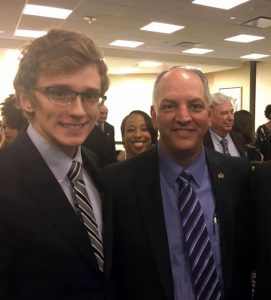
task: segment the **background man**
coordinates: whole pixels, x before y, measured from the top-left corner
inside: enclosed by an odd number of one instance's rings
[[[92,40],[86,36],[73,32],[61,30],[51,30],[48,34],[35,40],[24,49],[14,84],[20,104],[30,123],[27,129],[20,134],[12,144],[1,151],[0,156],[0,299],[103,299],[108,282],[110,266],[110,244],[111,238],[110,205],[107,201],[107,194],[100,177],[87,156],[80,147],[96,123],[99,102],[104,99],[104,94],[108,87],[107,67]]]
[[[95,153],[98,164],[101,167],[105,166],[114,162],[116,162],[116,153],[115,146],[114,131],[114,127],[110,124],[106,122],[108,111],[107,107],[102,103],[99,106],[98,118],[96,124],[84,143],[84,146]]]
[[[145,152],[121,163],[106,167],[103,173],[114,195],[114,245],[113,266],[120,291],[120,299],[138,300],[153,299],[159,300],[204,299],[250,299],[251,291],[248,252],[248,205],[247,201],[250,167],[247,161],[239,158],[234,158],[203,148],[203,139],[209,125],[210,118],[209,103],[210,95],[207,80],[200,71],[176,67],[159,75],[155,83],[151,113],[154,126],[160,131],[160,138],[157,149]]]
[[[211,101],[211,124],[209,129],[204,139],[204,145],[207,147],[222,153],[234,156],[246,157],[245,143],[241,136],[233,131],[232,130],[233,125],[234,121],[234,109],[232,103],[232,98],[221,93],[212,94]]]

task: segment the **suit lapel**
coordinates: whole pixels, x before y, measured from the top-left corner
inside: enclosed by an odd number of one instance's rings
[[[135,176],[135,180],[137,197],[141,210],[141,212],[144,222],[146,231],[151,247],[153,255],[155,261],[162,285],[163,286],[168,299],[173,299],[173,287],[171,271],[168,245],[166,229],[164,218],[160,188],[159,165],[157,153],[154,149],[146,154],[144,162],[141,160],[137,168],[138,172]]]
[[[234,230],[235,226],[234,223],[235,218],[233,209],[232,208],[232,201],[234,201],[233,196],[231,192],[232,188],[232,182],[235,178],[232,178],[232,172],[230,171],[226,161],[221,154],[216,152],[205,149],[211,184],[212,185],[215,202],[216,211],[218,218],[219,222],[220,236],[220,244],[222,267],[224,282],[224,287],[226,291],[229,287],[231,282],[232,267],[234,263],[233,261],[234,241]]]
[[[69,202],[64,192],[47,165],[25,132],[17,139],[14,156],[18,158],[17,162],[19,166],[18,177],[25,189],[25,193],[36,203],[38,209],[42,210],[45,217],[49,219],[50,221],[61,234],[82,256],[91,266],[99,272],[97,264],[94,255],[90,249],[90,244],[88,236],[83,226]]]

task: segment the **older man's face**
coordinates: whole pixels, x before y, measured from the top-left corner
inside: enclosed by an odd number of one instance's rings
[[[227,101],[225,102],[220,104],[212,105],[211,108],[211,129],[217,134],[221,137],[225,137],[226,134],[231,131],[233,126],[234,120],[234,114],[233,116],[234,110],[231,101]]]

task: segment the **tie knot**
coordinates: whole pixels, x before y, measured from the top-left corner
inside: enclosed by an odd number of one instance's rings
[[[227,155],[230,155],[228,147],[228,140],[226,138],[222,138],[224,139],[221,139],[220,143],[221,143],[223,149],[223,153]]]
[[[80,162],[74,161],[73,160],[72,165],[67,175],[67,176],[71,182],[76,182],[82,178],[82,164]]]
[[[177,179],[177,183],[181,186],[187,186],[185,185],[189,184],[191,177],[190,173],[189,175],[184,169],[184,172],[183,170]]]
[[[228,140],[226,138],[222,138],[224,139],[221,139],[220,144],[221,142],[222,146],[227,147],[228,145]]]

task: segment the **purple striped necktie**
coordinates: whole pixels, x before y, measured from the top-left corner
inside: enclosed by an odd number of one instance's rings
[[[220,140],[221,146],[222,144],[223,153],[227,155],[231,155],[230,154],[228,147],[228,140],[225,138],[224,138]]]
[[[185,245],[190,265],[195,296],[197,300],[215,300],[222,299],[220,286],[213,254],[202,209],[195,192],[190,185],[191,176],[185,171],[183,171],[177,180],[180,188],[179,190],[178,203],[182,222]]]

